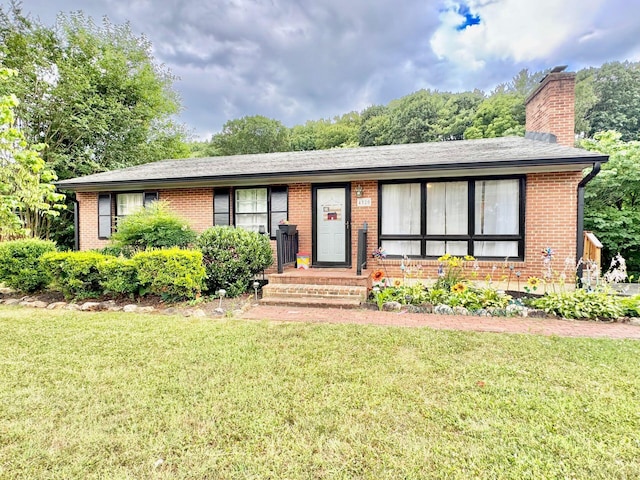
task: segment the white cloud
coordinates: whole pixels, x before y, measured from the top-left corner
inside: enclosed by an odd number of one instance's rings
[[[529,0],[500,0],[491,2],[472,0],[466,2],[449,2],[446,9],[440,15],[441,24],[431,38],[431,47],[438,57],[459,65],[476,70],[481,68],[489,61],[511,61],[519,63],[551,57],[558,48],[575,39],[584,38],[594,31],[594,24],[602,9],[606,4],[605,0],[538,0],[534,2]],[[480,23],[461,30],[457,28],[464,23],[464,17],[457,12],[466,5],[472,15],[480,16]]]

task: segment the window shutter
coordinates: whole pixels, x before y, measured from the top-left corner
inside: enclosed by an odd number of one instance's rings
[[[112,201],[111,194],[98,194],[98,238],[102,239],[106,239],[110,238],[112,229]]]

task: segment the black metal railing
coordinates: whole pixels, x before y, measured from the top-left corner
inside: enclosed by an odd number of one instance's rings
[[[278,273],[284,273],[284,267],[288,265],[295,264],[298,250],[298,233],[296,230],[294,233],[290,234],[280,229],[276,230],[276,246],[277,268]]]
[[[357,275],[361,275],[363,269],[366,269],[367,263],[367,226],[365,222],[364,228],[358,230],[357,256]]]

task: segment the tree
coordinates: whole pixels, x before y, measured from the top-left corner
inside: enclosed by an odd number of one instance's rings
[[[361,112],[361,122],[358,135],[359,146],[366,146],[387,145],[391,143],[390,132],[390,119],[387,107],[382,105],[372,105]]]
[[[589,122],[589,136],[593,135],[597,132],[609,130],[614,130],[619,132],[623,141],[640,139],[640,62],[612,62],[602,65],[599,69],[591,71],[592,92],[587,90],[586,94],[591,94],[592,103],[586,112]]]
[[[39,153],[44,145],[29,146],[22,132],[16,125],[14,110],[19,104],[17,97],[12,95],[0,95],[0,239],[4,240],[21,237],[46,237],[48,233],[48,220],[58,215],[60,210],[64,208],[64,195],[55,192],[55,187],[52,183],[57,178],[52,170],[48,168]],[[0,83],[5,84],[10,77],[16,76],[16,71],[0,67]]]
[[[437,127],[438,113],[445,103],[440,93],[427,90],[421,90],[389,103],[390,135],[394,144],[427,142],[439,140]]]
[[[327,119],[322,119],[314,121],[308,121],[303,125],[294,126],[291,130],[291,150],[295,151],[329,149],[334,148],[356,147],[359,145],[358,140],[358,136],[361,122],[360,113],[353,111],[340,116],[336,116],[333,120]]]
[[[603,252],[604,266],[608,265],[612,257],[619,252],[626,258],[629,271],[640,272],[640,141],[625,142],[621,140],[622,135],[618,132],[608,131],[596,134],[594,139],[586,139],[581,142],[581,147],[610,155],[610,160],[602,166],[602,171],[587,186],[585,192],[585,229],[594,231],[604,245]]]
[[[286,151],[290,150],[288,129],[279,121],[259,115],[255,115],[227,121],[223,127],[222,132],[214,135],[211,142],[216,151],[221,155],[254,154]]]
[[[47,165],[62,179],[145,163],[161,159],[186,157],[190,153],[184,142],[186,135],[183,127],[174,123],[171,118],[180,108],[179,100],[172,87],[174,77],[154,60],[150,43],[145,38],[134,36],[128,25],[113,25],[106,18],[100,26],[79,12],[68,16],[60,15],[55,27],[48,27],[23,15],[19,3],[12,3],[7,12],[0,6],[0,56],[6,66],[20,72],[4,89],[14,93],[21,100],[16,113],[28,144],[43,143],[46,147],[40,152]],[[53,237],[60,243],[70,246],[72,223],[68,213],[57,226]]]
[[[525,110],[524,99],[522,95],[515,93],[509,93],[498,91],[481,103],[476,112],[473,121],[472,126],[466,129],[464,133],[464,138],[467,139],[500,137],[508,135],[524,135],[525,123]]]

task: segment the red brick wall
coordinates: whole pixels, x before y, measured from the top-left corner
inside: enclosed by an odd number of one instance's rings
[[[550,133],[557,136],[557,143],[568,146],[575,146],[575,121],[574,117],[575,103],[575,73],[567,72],[549,74],[535,91],[529,97],[526,102],[526,130],[531,132]]]
[[[201,232],[213,225],[213,188],[193,188],[189,189],[181,189],[159,190],[159,199],[168,202],[171,209],[177,213],[180,217],[189,222],[190,226],[197,232]]]
[[[108,240],[102,240],[98,239],[98,193],[77,192],[76,197],[79,204],[79,249],[86,250],[105,247],[109,243]]]
[[[523,279],[532,276],[541,277],[543,273],[542,250],[550,246],[556,253],[553,264],[554,271],[563,270],[565,258],[570,258],[574,262],[576,244],[577,186],[583,175],[579,172],[528,174],[526,180],[525,261],[511,261],[515,270],[520,271]],[[377,268],[376,262],[371,256],[378,243],[378,181],[358,181],[351,184],[352,220],[351,240],[352,246],[352,267],[356,268],[357,242],[357,230],[363,227],[364,222],[368,222],[367,256],[370,270]],[[211,226],[213,217],[213,188],[195,188],[190,189],[161,190],[159,194],[161,199],[168,201],[172,209],[189,222],[196,231],[201,231]],[[310,183],[289,184],[289,220],[298,226],[300,252],[312,253],[312,187]],[[104,247],[109,241],[97,239],[97,193],[78,193],[77,197],[80,204],[80,246],[82,250]],[[480,269],[478,273],[482,278],[489,273],[498,278],[504,269],[504,262],[496,261],[479,262]],[[437,274],[438,261],[421,260],[416,262],[422,265],[425,277],[434,278]],[[401,277],[400,260],[386,260],[385,264],[390,276]],[[371,198],[371,207],[357,207],[357,185],[363,186],[363,198]],[[275,253],[275,241],[271,241],[272,247]]]

